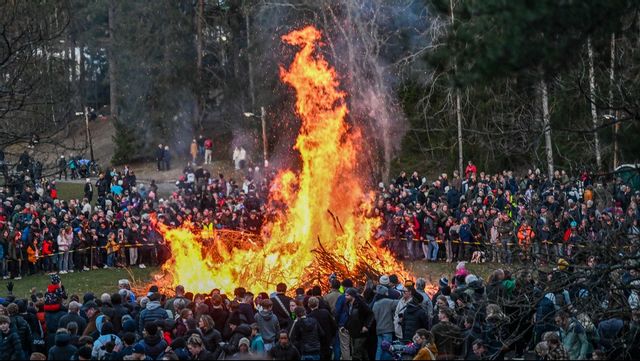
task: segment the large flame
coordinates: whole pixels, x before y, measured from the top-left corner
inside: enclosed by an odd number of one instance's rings
[[[395,273],[404,278],[408,277],[407,273],[388,251],[372,242],[374,230],[381,224],[379,219],[365,217],[373,201],[362,187],[363,182],[356,169],[360,147],[364,145],[360,133],[350,128],[345,121],[348,111],[345,92],[339,90],[339,81],[336,72],[316,49],[320,44],[321,34],[316,28],[309,26],[283,36],[282,41],[300,48],[289,68],[280,68],[281,80],[295,89],[296,97],[295,110],[302,122],[300,132],[294,148],[300,153],[302,164],[300,172],[282,171],[276,178],[270,196],[271,204],[287,204],[287,209],[281,210],[276,220],[266,225],[259,240],[252,241],[235,232],[214,232],[211,242],[204,241],[201,233],[189,223],[176,229],[161,229],[172,249],[172,257],[163,268],[170,274],[173,285],[181,284],[193,292],[208,292],[215,287],[229,292],[235,287],[242,286],[258,291],[270,291],[279,281],[291,286],[308,286],[312,284],[325,284],[329,274],[336,273],[340,278],[351,277],[361,280],[365,277],[385,273]]]

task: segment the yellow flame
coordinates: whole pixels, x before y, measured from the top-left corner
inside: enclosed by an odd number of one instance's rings
[[[296,97],[295,109],[302,122],[294,148],[300,153],[302,164],[299,174],[287,169],[278,175],[271,190],[270,199],[287,205],[274,222],[266,225],[258,242],[239,242],[233,237],[223,236],[221,232],[215,232],[212,245],[204,245],[198,230],[188,224],[176,229],[161,229],[171,247],[172,259],[163,267],[172,275],[172,285],[181,284],[193,292],[208,292],[215,287],[229,292],[236,287],[243,286],[253,290],[271,291],[277,283],[283,282],[290,286],[307,285],[320,281],[325,283],[329,274],[336,271],[343,277],[355,275],[359,268],[367,268],[378,273],[396,273],[405,278],[410,276],[388,251],[371,242],[374,230],[379,226],[381,220],[364,217],[372,203],[362,188],[363,181],[357,173],[356,166],[363,141],[359,132],[349,128],[345,121],[348,111],[345,92],[339,90],[339,82],[336,72],[316,49],[321,43],[321,32],[310,26],[283,36],[282,41],[300,48],[288,69],[280,68],[281,80],[295,89]],[[340,263],[340,270],[329,269],[313,252],[321,246],[318,242]]]

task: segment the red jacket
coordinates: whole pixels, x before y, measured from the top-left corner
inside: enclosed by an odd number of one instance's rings
[[[471,164],[472,165],[468,165],[465,170],[465,177],[468,178],[471,174],[476,173],[477,173],[477,168],[475,165]]]

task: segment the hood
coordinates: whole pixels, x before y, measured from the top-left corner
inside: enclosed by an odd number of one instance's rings
[[[234,332],[242,335],[245,337],[250,337],[252,332],[250,326],[246,324],[242,324],[238,326],[237,326]]]
[[[144,341],[148,346],[153,347],[160,343],[162,340],[163,339],[157,334],[154,335],[148,335],[144,337]]]
[[[97,331],[101,334],[102,334],[102,327],[105,321],[105,316],[101,314],[101,315],[98,316],[95,321]]]
[[[59,333],[55,335],[55,345],[59,347],[65,347],[69,345],[71,341],[71,336],[67,333]]]
[[[272,310],[268,310],[268,311],[263,310],[259,312],[260,316],[266,321],[270,321],[273,316],[273,312]]]
[[[151,301],[147,303],[146,308],[148,310],[153,310],[157,309],[161,307],[161,305],[159,301]]]
[[[122,323],[122,330],[126,332],[131,332],[135,333],[137,326],[136,322],[132,319],[129,319]]]

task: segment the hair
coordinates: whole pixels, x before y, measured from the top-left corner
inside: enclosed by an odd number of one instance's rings
[[[47,360],[47,358],[44,354],[37,352],[31,353],[30,360]]]
[[[477,340],[473,341],[472,345],[475,346],[480,347],[484,347],[482,348],[486,347],[484,341],[481,339],[475,339]]]
[[[204,314],[200,316],[199,321],[202,321],[205,325],[206,329],[209,330],[213,329],[215,327],[215,323],[211,316]]]
[[[299,317],[304,317],[306,315],[306,311],[304,307],[297,306],[294,310],[296,317],[301,318]]]
[[[66,326],[66,328],[71,335],[77,335],[77,334],[79,327],[77,323],[73,321],[70,321]]]
[[[11,320],[8,316],[2,315],[0,315],[0,324],[3,324],[8,323],[6,324],[11,324]]]
[[[94,341],[92,337],[90,336],[83,336],[78,339],[78,344],[81,345],[85,345],[89,344],[93,345]]]
[[[263,299],[261,302],[261,306],[265,309],[269,310],[270,309],[273,307],[273,303],[270,299],[266,298],[268,299]]]
[[[79,305],[81,304],[75,301],[71,301],[68,306],[68,310],[71,312],[77,313],[79,310],[81,306]]]
[[[136,336],[134,333],[130,332],[127,332],[123,334],[122,337],[123,342],[127,345],[133,345],[136,341]]]
[[[181,310],[180,315],[181,318],[186,319],[192,311],[192,310],[188,308],[185,308]]]
[[[8,314],[11,316],[16,315],[19,313],[19,309],[17,304],[15,303],[10,303],[7,307]]]
[[[278,283],[276,287],[276,292],[281,293],[286,293],[287,289],[287,288],[286,284],[282,283]]]
[[[69,332],[67,328],[59,328],[56,330],[56,334],[69,334]]]
[[[415,287],[417,290],[424,291],[424,290],[426,286],[426,281],[425,279],[421,277],[416,280]]]
[[[203,345],[203,341],[200,335],[196,333],[194,333],[188,338],[187,343],[189,345],[197,346],[202,347]]]
[[[310,309],[315,309],[319,307],[319,299],[316,297],[310,297],[308,300],[308,305]]]
[[[491,317],[496,317],[501,319],[505,317],[505,316],[500,306],[496,304],[490,304],[486,306],[486,317],[487,319]]]
[[[428,342],[432,342],[433,338],[433,334],[429,331],[423,328],[416,330],[416,335],[417,333],[420,337],[424,337]]]

